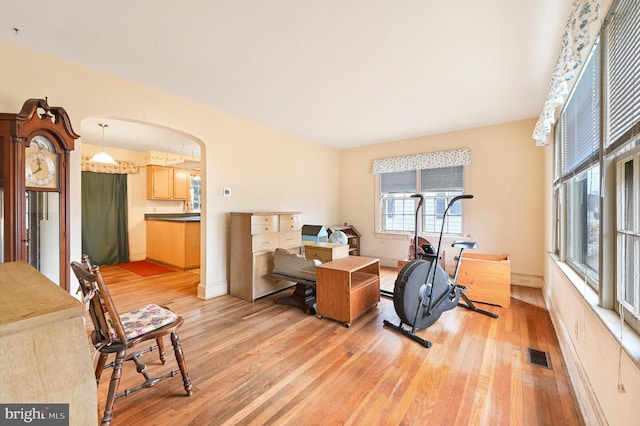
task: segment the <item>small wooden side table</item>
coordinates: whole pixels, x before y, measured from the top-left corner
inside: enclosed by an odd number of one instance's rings
[[[349,256],[316,266],[317,280],[316,287],[317,309],[318,316],[330,318],[342,322],[348,328],[352,321],[369,309],[376,306],[380,300],[380,264],[379,259],[359,256]]]

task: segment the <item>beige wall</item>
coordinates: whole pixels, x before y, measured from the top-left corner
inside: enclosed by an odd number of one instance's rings
[[[0,112],[18,112],[26,99],[48,97],[50,105],[64,107],[70,116],[74,129],[79,133],[84,117],[99,116],[151,123],[184,132],[201,141],[204,164],[203,179],[203,210],[201,276],[200,293],[207,298],[227,292],[229,211],[302,210],[305,223],[329,224],[338,222],[339,204],[339,151],[218,111],[43,54],[0,40],[0,54],[3,59],[0,75],[3,87],[0,97]],[[71,257],[78,260],[81,253],[80,225],[80,140],[71,157]],[[232,198],[223,198],[219,194],[222,187],[232,188]]]
[[[406,255],[410,236],[399,238],[376,234],[374,218],[375,198],[375,177],[371,172],[374,159],[461,148],[471,148],[471,165],[465,168],[465,191],[475,197],[471,200],[463,200],[464,234],[477,241],[479,253],[509,254],[511,258],[512,279],[526,281],[528,285],[539,285],[544,271],[544,211],[542,201],[544,193],[544,149],[537,147],[531,137],[536,120],[526,120],[516,122],[368,146],[342,151],[341,156],[340,220],[354,225],[362,234],[362,254],[380,257],[390,266]],[[451,254],[450,238],[443,247]],[[427,237],[432,243],[437,244],[437,236]],[[447,255],[448,268],[452,262],[453,255]]]

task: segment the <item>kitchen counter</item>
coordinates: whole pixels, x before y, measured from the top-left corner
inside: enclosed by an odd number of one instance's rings
[[[200,222],[200,213],[166,213],[164,214],[145,214],[145,220],[165,221],[174,222]]]
[[[184,214],[145,214],[146,226],[146,259],[181,270],[200,268],[200,213],[186,213]]]

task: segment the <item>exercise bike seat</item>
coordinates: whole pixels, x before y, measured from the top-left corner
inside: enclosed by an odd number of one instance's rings
[[[458,248],[458,247],[466,249],[475,249],[478,247],[476,242],[474,241],[469,241],[457,240],[459,241],[454,241],[451,246],[454,247]]]

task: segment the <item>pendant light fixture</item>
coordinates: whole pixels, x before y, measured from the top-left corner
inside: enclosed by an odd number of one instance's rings
[[[93,156],[90,161],[99,163],[116,165],[117,163],[104,149],[105,128],[108,127],[108,124],[98,123],[98,124],[102,129],[101,151]]]

